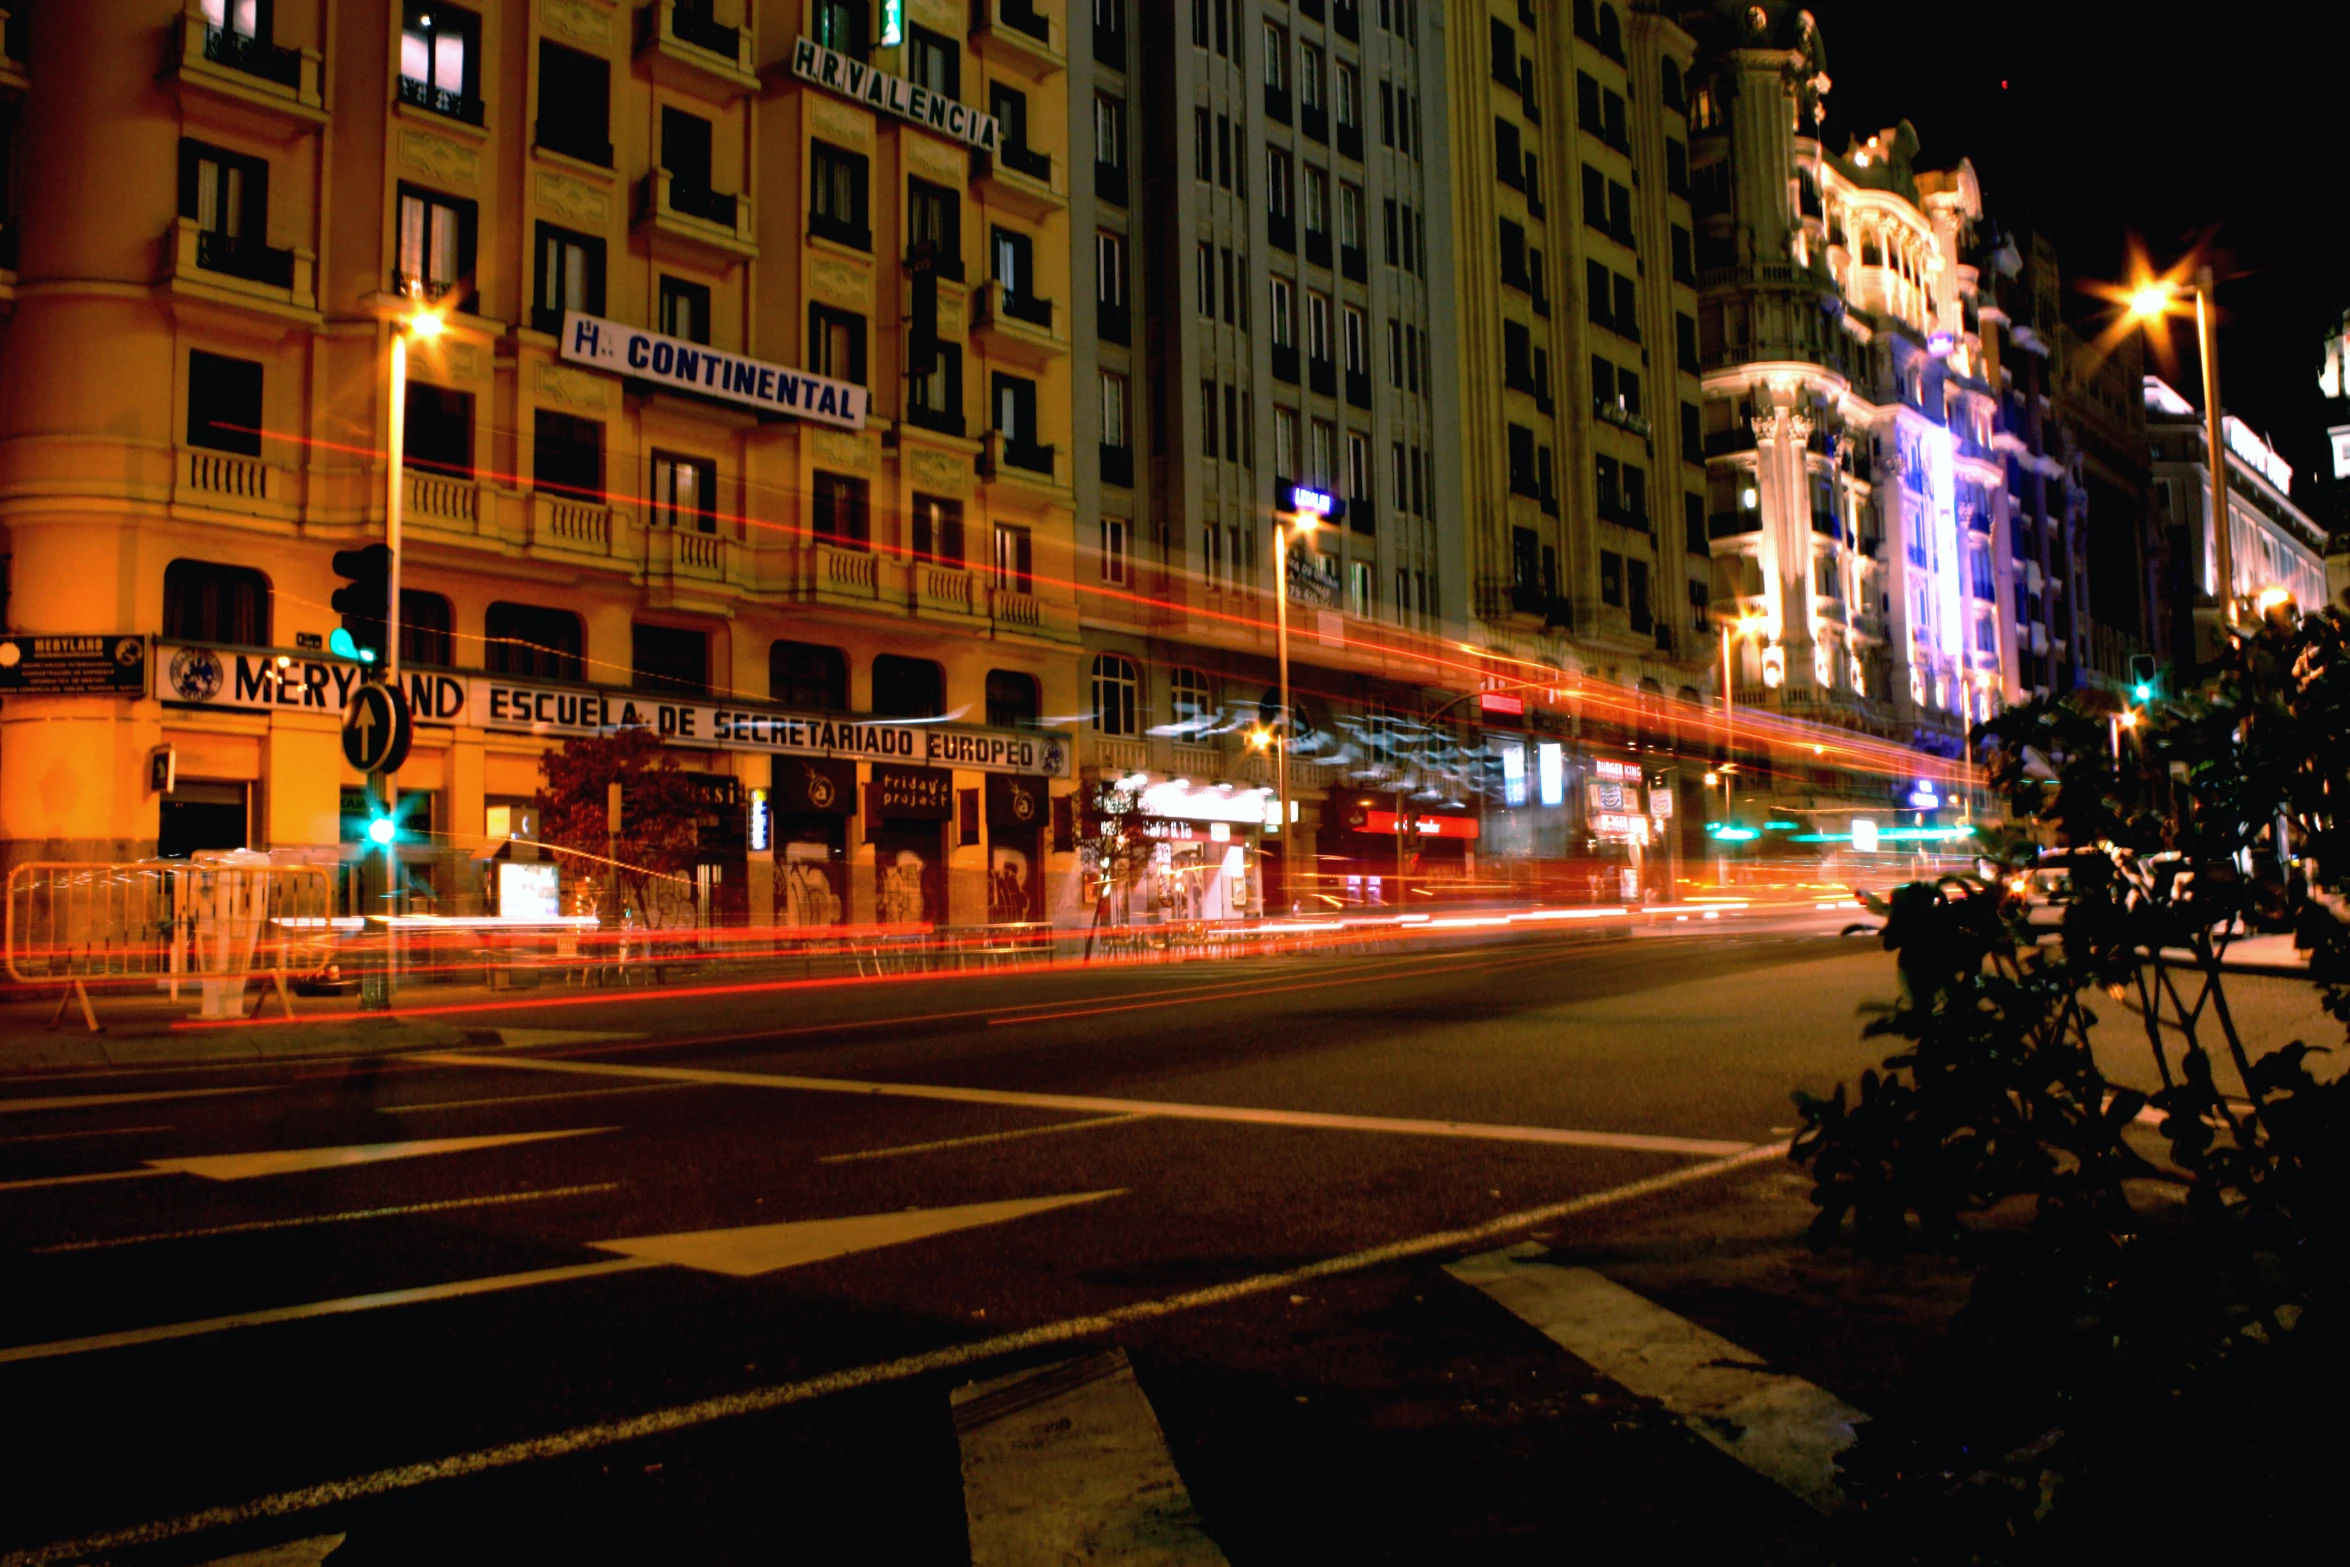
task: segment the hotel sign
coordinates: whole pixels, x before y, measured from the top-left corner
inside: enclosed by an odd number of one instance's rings
[[[554,739],[640,728],[654,730],[668,743],[688,747],[1058,777],[1071,775],[1070,744],[1059,734],[795,713],[768,707],[660,697],[646,692],[550,686],[470,672],[404,669],[401,677],[416,724],[466,727]],[[361,683],[361,666],[341,660],[166,642],[157,648],[159,699],[172,706],[229,711],[298,710],[340,717]]]
[[[803,36],[796,40],[792,64],[795,76],[897,118],[993,154],[999,148],[999,127],[996,118],[908,81],[882,72]]]
[[[869,403],[868,388],[746,358],[576,311],[565,314],[560,343],[562,360],[757,409],[854,430],[864,429]]]

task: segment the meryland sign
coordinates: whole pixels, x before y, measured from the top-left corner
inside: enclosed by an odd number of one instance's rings
[[[1057,734],[987,729],[942,723],[812,715],[768,707],[663,697],[645,692],[544,685],[477,673],[410,669],[401,677],[415,722],[555,738],[652,728],[671,744],[695,748],[820,757],[1055,777],[1071,774],[1071,745]],[[306,711],[340,717],[361,679],[362,665],[305,655],[166,642],[157,646],[157,697],[168,705],[226,711]]]

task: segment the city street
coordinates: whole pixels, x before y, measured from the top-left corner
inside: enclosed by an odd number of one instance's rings
[[[0,1093],[0,1243],[10,1260],[0,1378],[22,1442],[7,1481],[5,1561],[205,1562],[302,1541],[284,1560],[413,1560],[984,1560],[1034,1482],[1116,1521],[1141,1493],[1171,1561],[1548,1560],[1574,1548],[1696,1559],[1802,1559],[1818,1519],[1763,1462],[1738,1463],[1526,1323],[1445,1265],[1531,1240],[1549,1244],[1544,1278],[1590,1266],[1786,1370],[1868,1408],[1871,1357],[1779,1293],[1724,1282],[1793,1253],[1803,1186],[1778,1157],[1797,1085],[1823,1090],[1872,1061],[1853,1009],[1891,983],[1885,954],[1824,917],[1619,937],[1569,931],[1358,955],[799,985],[685,1002],[656,993],[463,1019],[467,1047],[387,1059],[15,1078]],[[989,1443],[988,1410],[1018,1412],[1055,1391],[1129,1431],[1068,1456],[1045,1439]],[[1039,1393],[984,1386],[1046,1367]]]

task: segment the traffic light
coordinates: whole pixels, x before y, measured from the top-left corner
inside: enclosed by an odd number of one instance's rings
[[[381,661],[387,652],[387,613],[392,555],[388,545],[376,543],[358,549],[338,551],[332,556],[332,570],[347,583],[333,591],[329,605],[342,616],[342,628],[335,638],[335,651],[372,663]]]
[[[2159,694],[2159,663],[2153,655],[2139,654],[2130,656],[2129,667],[2132,700],[2142,704],[2152,701]]]

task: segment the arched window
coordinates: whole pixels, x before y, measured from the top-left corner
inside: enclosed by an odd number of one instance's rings
[[[1170,672],[1169,680],[1171,724],[1178,733],[1193,735],[1203,732],[1214,720],[1211,690],[1207,675],[1195,669],[1177,668]]]
[[[1598,45],[1602,54],[1619,62],[1623,57],[1622,29],[1620,17],[1614,5],[1601,4],[1598,14]]]
[[[880,717],[924,719],[941,717],[945,711],[944,669],[934,661],[884,653],[873,660],[873,712]]]
[[[1100,654],[1092,662],[1093,722],[1096,734],[1106,736],[1132,736],[1139,733],[1140,713],[1139,693],[1140,677],[1138,668],[1131,660],[1111,654]]]
[[[1032,728],[1039,723],[1041,711],[1040,686],[1035,677],[1020,671],[992,669],[987,672],[985,691],[988,725],[1000,728]]]
[[[259,570],[190,559],[170,561],[164,574],[163,633],[166,637],[253,647],[270,646],[270,585]]]
[[[1670,109],[1680,110],[1685,106],[1682,72],[1677,62],[1666,57],[1661,63],[1660,95],[1663,103]]]
[[[546,678],[575,681],[582,678],[584,641],[580,618],[572,612],[521,603],[497,602],[488,606],[485,617],[484,663],[489,672],[527,678]]]

